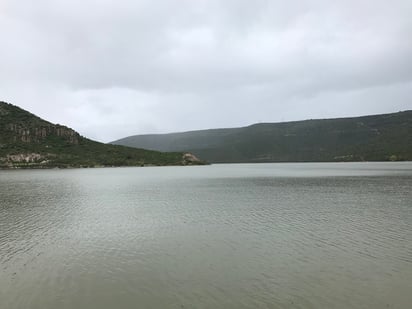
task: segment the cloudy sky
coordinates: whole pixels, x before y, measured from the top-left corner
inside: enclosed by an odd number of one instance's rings
[[[248,0],[0,0],[0,99],[20,106],[52,122],[68,125],[88,137],[106,142],[133,134],[158,133],[220,127],[235,127],[255,123],[384,113],[412,109],[412,0]]]

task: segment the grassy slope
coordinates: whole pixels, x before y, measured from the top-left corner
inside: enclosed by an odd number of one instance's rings
[[[364,160],[381,161],[392,159],[401,160],[412,160],[412,111],[362,117],[318,120],[313,120],[279,123],[263,123],[241,128],[197,131],[159,135],[131,136],[112,143],[117,144],[166,151],[189,151],[210,162],[260,162],[315,161],[360,161]]]
[[[36,153],[41,154],[43,158],[39,161],[47,161],[47,163],[39,164],[41,162],[21,163],[14,163],[13,166],[30,167],[55,167],[104,166],[128,166],[151,165],[182,165],[182,152],[166,153],[106,144],[93,141],[78,135],[78,144],[71,143],[68,139],[55,134],[51,134],[39,141],[27,143],[21,141],[14,131],[10,130],[10,125],[14,125],[20,128],[28,129],[31,133],[37,128],[45,127],[64,128],[70,130],[66,127],[52,124],[28,112],[10,104],[0,102],[0,157],[4,158],[8,155],[19,154]],[[0,165],[4,167],[7,165],[3,159]]]

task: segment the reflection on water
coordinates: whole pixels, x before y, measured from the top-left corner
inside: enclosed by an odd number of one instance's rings
[[[194,167],[130,168],[29,171],[0,171],[0,309],[27,308],[326,308],[410,308],[412,284],[412,163],[305,164],[241,164]]]

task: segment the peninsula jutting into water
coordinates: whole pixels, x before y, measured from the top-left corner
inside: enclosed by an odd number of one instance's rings
[[[204,163],[191,154],[179,152],[161,152],[100,143],[84,137],[72,129],[62,125],[53,124],[38,117],[16,106],[0,101],[0,168],[47,168],[58,167],[62,168],[73,167],[133,166],[191,165],[200,165]]]

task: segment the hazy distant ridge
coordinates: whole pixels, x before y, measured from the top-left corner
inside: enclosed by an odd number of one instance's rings
[[[349,118],[298,121],[279,123],[261,123],[239,128],[217,129],[194,131],[178,133],[131,136],[112,142],[114,144],[163,151],[187,151],[210,162],[279,162],[302,161],[366,161],[412,160],[412,111],[405,111],[396,113]]]

